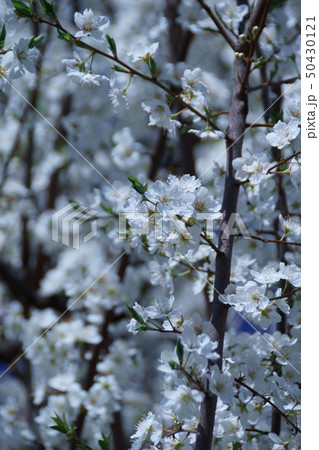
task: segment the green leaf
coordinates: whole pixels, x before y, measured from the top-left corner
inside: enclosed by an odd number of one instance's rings
[[[45,37],[44,35],[40,34],[40,35],[36,37],[34,36],[31,37],[29,41],[29,48],[33,48],[37,46]]]
[[[140,315],[135,311],[134,307],[127,305],[127,307],[129,311],[131,316],[139,323],[143,325],[145,324],[145,322],[141,315]]]
[[[140,326],[136,328],[135,327],[135,331],[147,331],[151,329],[146,325],[142,325]]]
[[[272,110],[271,109],[269,116],[269,122],[273,124],[273,123],[277,123],[280,119],[282,122],[283,118],[283,114],[280,112],[278,113]]]
[[[50,428],[54,429],[64,434],[68,434],[70,428],[67,423],[65,413],[64,411],[61,418],[56,412],[56,416],[50,418],[57,424],[53,426],[50,426]]]
[[[180,132],[181,135],[186,134],[190,128],[188,125],[184,124],[181,129]]]
[[[266,60],[263,56],[257,59],[253,62],[253,66],[255,69],[263,67],[264,63],[265,65]]]
[[[177,362],[173,361],[169,361],[168,363],[170,366],[172,370],[179,370],[179,364]]]
[[[74,40],[74,45],[75,45],[80,48],[87,49],[87,45],[83,42],[80,40],[76,40],[78,39]]]
[[[270,75],[270,79],[273,79],[274,77],[277,73],[279,68],[279,64],[277,60],[276,60],[272,69],[271,70]]]
[[[152,77],[156,77],[157,69],[157,67],[155,59],[152,57],[150,57],[147,62],[148,67],[149,67],[150,72],[152,76]]]
[[[4,22],[1,26],[0,31],[0,49],[1,51],[4,47],[5,45],[6,31],[5,24]]]
[[[110,208],[106,206],[101,203],[100,205],[103,210],[108,214],[112,214],[112,215],[114,214],[111,208]]]
[[[133,175],[130,175],[128,178],[131,183],[132,183],[132,187],[139,193],[143,195],[144,195],[148,188],[148,184],[143,185],[143,184],[138,181]]]
[[[125,73],[130,74],[131,72],[117,65],[114,65],[110,68],[113,70],[121,73]]]
[[[26,17],[30,18],[33,17],[33,11],[31,6],[32,5],[28,6],[24,3],[22,1],[16,0],[11,0],[12,3],[15,8],[15,10],[16,14],[20,17]]]
[[[111,433],[108,433],[106,437],[102,432],[102,437],[103,439],[98,441],[98,443],[101,449],[104,450],[110,450],[111,448]]]
[[[112,38],[108,35],[106,35],[107,40],[109,45],[109,47],[112,53],[116,58],[117,55],[117,49],[116,44],[113,38]]]
[[[72,38],[69,32],[66,33],[58,29],[57,30],[58,34],[58,38],[67,42],[71,42],[72,40]]]
[[[176,348],[176,352],[180,365],[184,364],[183,363],[184,353],[183,345],[180,339],[178,339],[177,342]]]
[[[42,6],[45,13],[51,17],[51,18],[56,19],[57,16],[56,15],[55,8],[52,2],[48,0],[40,0],[40,2]]]

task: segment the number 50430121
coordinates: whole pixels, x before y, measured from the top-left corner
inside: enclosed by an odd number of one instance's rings
[[[309,78],[315,78],[315,58],[316,54],[315,43],[315,17],[309,17],[311,18],[306,18],[306,43],[305,41],[306,47],[306,62],[307,60],[306,69],[306,77]]]

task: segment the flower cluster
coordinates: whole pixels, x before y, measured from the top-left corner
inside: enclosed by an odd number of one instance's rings
[[[203,226],[207,221],[211,223],[220,216],[221,205],[213,196],[209,195],[207,188],[201,186],[201,181],[192,176],[186,175],[179,178],[170,174],[167,182],[157,181],[143,188],[144,192],[140,191],[138,186],[143,186],[138,181],[134,182],[125,205],[125,215],[129,224],[128,237],[131,241],[131,245],[136,246],[141,242],[151,254],[157,252],[173,257],[175,253],[185,255],[189,252],[195,253],[198,249],[201,241],[201,237],[206,234]],[[141,240],[136,239],[141,236]]]

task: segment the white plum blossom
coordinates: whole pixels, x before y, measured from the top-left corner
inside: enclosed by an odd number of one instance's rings
[[[212,360],[216,360],[220,357],[216,351],[218,345],[217,341],[212,341],[209,335],[205,333],[205,334],[202,333],[197,335],[193,327],[185,323],[181,337],[181,341],[183,344],[185,350],[192,353],[193,352],[199,355],[205,356],[205,358]]]
[[[133,441],[131,448],[131,450],[140,450],[143,446],[144,442],[149,439],[150,439],[153,444],[157,445],[162,437],[162,430],[163,426],[152,412],[149,412],[145,418],[139,421],[137,425],[136,432],[130,437]]]
[[[19,72],[20,71],[14,70],[14,55],[12,51],[9,51],[3,55],[1,55],[0,66],[0,90],[7,94],[10,92],[11,88],[10,84],[11,84],[12,79],[20,77]]]
[[[135,303],[133,307],[133,308],[138,315],[146,322],[149,316],[148,312],[136,302]],[[138,332],[139,331],[135,329],[138,327],[139,323],[136,319],[132,318],[131,319],[127,326],[129,332],[134,333],[132,334],[137,334]]]
[[[76,382],[75,378],[75,374],[73,373],[63,373],[65,374],[60,374],[50,379],[48,383],[50,387],[61,392],[67,392],[73,388],[79,386],[81,386]]]
[[[261,284],[273,284],[279,281],[281,277],[280,275],[279,268],[274,265],[267,265],[259,272],[255,270],[250,270],[250,272],[253,276],[256,282],[260,283]]]
[[[233,405],[234,393],[234,389],[232,385],[233,380],[229,371],[220,372],[219,368],[217,366],[213,366],[212,371],[210,376],[209,385],[210,390],[217,395],[224,402],[229,405]]]
[[[229,4],[225,2],[220,3],[216,4],[216,10],[221,17],[224,23],[228,24],[237,34],[239,25],[247,14],[249,10],[248,5],[244,4],[238,6]]]
[[[161,285],[165,289],[169,292],[167,293],[172,294],[174,290],[174,286],[173,281],[171,270],[169,263],[165,263],[161,264],[156,260],[152,260],[149,264],[150,277],[150,281],[152,285]]]
[[[287,145],[293,140],[297,137],[300,131],[299,124],[299,120],[294,119],[286,123],[280,121],[274,126],[273,131],[266,136],[266,138],[271,146],[281,149]]]
[[[155,42],[149,46],[144,45],[140,43],[136,44],[132,51],[133,52],[128,53],[132,60],[132,62],[143,61],[148,61],[152,56],[153,58],[159,46],[159,42]]]
[[[128,109],[129,108],[126,93],[124,89],[120,89],[116,84],[116,80],[113,76],[110,80],[110,85],[111,89],[109,92],[109,97],[116,113],[120,113]]]
[[[211,220],[217,217],[219,217],[219,214],[215,214],[218,213],[221,209],[221,204],[212,197],[214,196],[209,195],[208,190],[208,189],[204,187],[200,187],[197,191],[196,194],[196,198],[194,202],[194,208],[197,214],[198,213],[210,213],[210,218]],[[200,218],[199,214],[196,218]]]
[[[170,183],[170,184],[164,182],[158,179],[157,181],[150,185],[147,191],[147,199],[151,202],[156,204],[158,210],[161,214],[165,213],[173,217],[177,214],[184,215],[191,214],[193,210],[192,204],[195,199],[195,194],[192,192],[182,191],[177,184]]]
[[[115,166],[119,168],[123,167],[123,160],[125,160],[127,168],[131,170],[138,168],[142,160],[141,156],[144,148],[141,144],[135,141],[132,131],[129,127],[125,127],[113,135],[114,148],[111,151],[111,159]]]
[[[199,137],[202,141],[207,142],[222,139],[224,138],[224,134],[222,131],[214,130],[208,128],[203,131],[203,130],[192,129],[188,130],[188,133],[190,133],[194,134]]]
[[[275,443],[272,447],[272,450],[285,450],[287,447],[287,443],[276,434],[272,432],[267,434],[269,435],[268,436],[271,440],[271,441]]]
[[[264,309],[268,306],[269,302],[269,298],[265,295],[266,289],[266,285],[259,286],[256,282],[252,281],[248,281],[244,286],[237,286],[235,294],[229,294],[225,297],[220,295],[218,299],[224,303],[232,305],[238,312],[244,311],[248,313],[254,313],[258,310]]]
[[[164,395],[167,399],[166,404],[166,408],[170,409],[176,413],[177,417],[181,417],[190,419],[194,416],[198,415],[198,411],[200,403],[203,400],[204,394],[196,389],[192,389],[184,384],[180,384],[175,390],[168,390],[164,391]]]
[[[73,81],[77,84],[82,87],[87,87],[89,88],[101,86],[103,84],[108,81],[107,77],[103,75],[99,75],[88,72],[69,71],[67,75],[67,76],[72,77]]]
[[[265,153],[252,154],[248,153],[243,157],[235,158],[233,162],[233,167],[236,171],[235,178],[241,181],[249,180],[250,184],[255,185],[259,184],[263,180],[268,176],[267,172],[271,165],[268,158]]]
[[[184,192],[195,192],[201,185],[201,180],[193,176],[186,174],[179,178],[171,174],[170,174],[167,181],[169,185],[173,187],[177,190],[180,190]]]
[[[284,120],[287,121],[297,119],[300,124],[301,118],[301,109],[300,94],[294,93],[294,94],[287,96],[285,100],[284,115]]]
[[[289,281],[292,285],[296,287],[300,287],[301,285],[301,272],[300,267],[299,267],[295,264],[288,264],[286,265],[285,263],[281,262],[279,266],[280,274],[282,279],[285,279]]]
[[[153,100],[142,102],[142,106],[144,110],[150,114],[148,126],[155,126],[167,130],[174,135],[176,131],[176,127],[181,127],[181,123],[179,121],[172,119],[172,113],[170,109],[167,104],[157,99],[153,99]]]
[[[5,0],[1,0],[0,3],[0,21],[1,23],[5,23],[6,29],[6,33],[9,37],[13,36],[17,29],[18,25],[18,18],[14,11],[14,9],[8,6],[7,2]]]
[[[97,87],[102,85],[106,83],[109,79],[104,75],[99,75],[92,73],[88,66],[88,62],[82,60],[78,53],[74,52],[73,54],[74,58],[72,59],[63,59],[62,63],[66,65],[67,76],[72,78],[73,81],[80,86],[89,88],[93,87]]]
[[[301,174],[301,165],[300,160],[297,160],[297,158],[292,158],[294,159],[291,159],[288,169],[288,172],[290,176],[290,179],[293,185],[297,188],[300,186]]]
[[[24,38],[20,38],[19,42],[12,46],[13,58],[12,66],[13,64],[14,77],[21,76],[25,73],[25,69],[32,73],[36,73],[36,62],[39,56],[39,50],[35,48],[29,48],[29,40]]]
[[[169,298],[161,297],[156,297],[152,306],[150,306],[145,309],[151,319],[158,319],[167,317],[167,315],[171,312],[173,303],[174,301],[174,296],[170,296]]]
[[[207,91],[207,87],[203,81],[202,80],[202,73],[201,69],[197,67],[193,70],[187,69],[185,70],[183,75],[181,78],[182,86],[183,90],[201,91],[205,92]]]
[[[201,7],[199,3],[195,3],[191,0],[184,0],[178,4],[178,12],[177,21],[181,27],[192,32],[192,33],[197,34],[202,33],[206,26],[211,26],[211,21],[205,12]]]
[[[300,236],[301,232],[301,228],[300,223],[296,222],[298,221],[290,217],[284,218],[280,213],[279,217],[279,221],[283,230],[284,230],[285,234],[288,233],[286,234],[290,233],[295,235]]]
[[[99,42],[105,42],[105,33],[110,23],[109,19],[105,16],[95,16],[92,10],[86,8],[82,14],[77,11],[74,15],[74,21],[76,25],[80,31],[76,32],[75,37],[79,38],[84,37],[91,37],[95,40]]]

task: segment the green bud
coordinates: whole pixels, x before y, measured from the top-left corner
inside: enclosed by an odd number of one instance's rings
[[[184,364],[183,363],[184,352],[183,345],[180,339],[178,339],[176,347],[176,352],[180,365]]]
[[[143,184],[138,181],[133,175],[130,175],[128,178],[131,183],[132,183],[132,187],[139,193],[143,195],[144,195],[148,188],[148,184],[143,185]]]
[[[42,6],[45,13],[49,16],[54,19],[56,19],[56,15],[55,8],[52,2],[48,0],[40,0],[40,2]]]
[[[36,36],[38,37],[33,36],[30,38],[29,43],[29,48],[33,48],[37,46],[45,37],[45,36],[41,34],[42,35]]]
[[[116,44],[113,38],[112,38],[108,35],[106,35],[107,40],[109,45],[109,47],[113,55],[113,56],[117,57],[117,49]]]
[[[5,23],[3,23],[0,28],[0,50],[2,50],[4,48],[5,44],[6,32]]]
[[[179,370],[179,364],[177,362],[173,361],[169,361],[168,363],[170,366],[172,370]]]
[[[72,38],[69,32],[66,33],[58,29],[57,30],[58,34],[58,38],[67,42],[71,42],[72,40]]]
[[[102,450],[110,450],[111,448],[111,433],[109,433],[105,436],[102,432],[102,440],[99,440],[98,443],[101,449]]]

